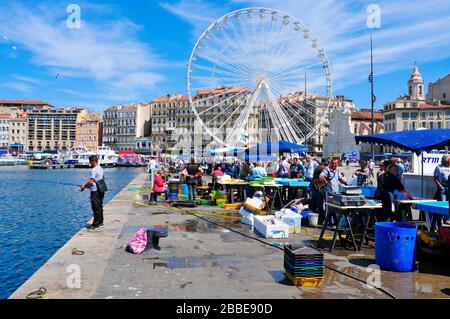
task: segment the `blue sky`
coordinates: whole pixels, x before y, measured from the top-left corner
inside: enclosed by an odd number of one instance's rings
[[[426,82],[434,81],[450,73],[450,2],[438,0],[421,1],[417,0],[376,1],[300,0],[181,0],[111,1],[101,0],[79,1],[18,1],[0,0],[0,99],[42,99],[61,107],[78,106],[99,110],[114,105],[148,101],[157,96],[169,93],[186,93],[186,66],[192,49],[198,37],[207,26],[216,19],[233,10],[253,6],[262,6],[283,11],[300,20],[314,32],[331,61],[334,93],[353,99],[359,108],[370,107],[370,88],[367,79],[369,72],[369,38],[371,31],[374,37],[377,108],[407,92],[406,84],[416,60]],[[66,8],[71,2],[81,6],[81,29],[69,29],[66,24],[67,15]],[[367,6],[374,3],[381,7],[381,29],[367,29]]]

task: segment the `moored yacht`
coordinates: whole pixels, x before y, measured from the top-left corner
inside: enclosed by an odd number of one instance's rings
[[[72,148],[68,153],[66,157],[68,157],[67,158],[64,163],[64,164],[71,165],[78,165],[80,157],[84,157],[85,154],[88,153],[88,149],[84,146],[77,146],[79,147]]]
[[[101,166],[108,167],[113,167],[117,165],[119,158],[118,154],[113,150],[107,146],[103,145],[98,148],[97,154],[99,159],[99,163]]]
[[[11,166],[22,165],[26,165],[27,161],[23,158],[14,156],[10,154],[5,154],[7,155],[0,155],[0,166]]]

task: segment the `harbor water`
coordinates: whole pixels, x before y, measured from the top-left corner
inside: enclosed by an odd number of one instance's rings
[[[6,299],[36,271],[92,218],[92,213],[89,198],[89,191],[81,192],[77,186],[86,182],[89,177],[89,170],[77,169],[53,170],[32,170],[25,166],[0,167],[0,299]],[[140,168],[114,168],[105,170],[105,177],[109,190],[105,197],[105,205],[137,176],[144,169]]]

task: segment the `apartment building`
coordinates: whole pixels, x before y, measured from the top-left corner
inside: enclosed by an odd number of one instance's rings
[[[76,127],[78,114],[84,109],[76,108],[69,108],[65,109],[59,108],[48,108],[47,107],[40,109],[33,109],[28,111],[28,132],[27,151],[66,151],[75,146],[76,140]]]
[[[110,107],[104,111],[103,138],[103,143],[108,146],[117,151],[127,151],[136,149],[136,127],[137,109],[138,105],[123,105]]]

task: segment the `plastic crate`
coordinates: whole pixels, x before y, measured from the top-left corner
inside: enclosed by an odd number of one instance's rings
[[[309,278],[295,277],[286,272],[286,275],[291,282],[296,286],[311,287],[320,287],[324,277],[313,277]]]
[[[220,207],[221,207],[226,204],[227,204],[227,200],[226,198],[224,199],[216,199],[216,205]]]
[[[227,204],[223,205],[223,208],[228,209],[241,209],[242,205],[241,203],[236,203],[232,204]]]
[[[214,206],[216,205],[216,201],[214,200],[201,200],[200,203],[202,206]]]

